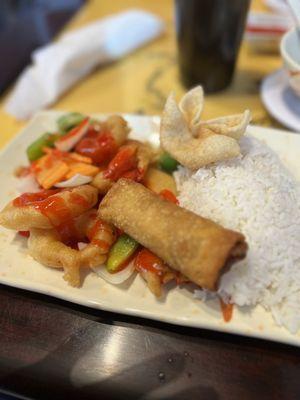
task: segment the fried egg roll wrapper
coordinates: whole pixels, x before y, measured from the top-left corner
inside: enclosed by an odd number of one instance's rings
[[[193,282],[205,289],[216,290],[220,276],[234,261],[245,257],[247,248],[244,236],[237,232],[226,229],[210,220],[201,217],[172,203],[165,200],[142,185],[126,179],[120,179],[110,190],[99,205],[99,216],[104,220],[111,223],[124,231],[137,241],[160,257],[172,268],[179,271]]]

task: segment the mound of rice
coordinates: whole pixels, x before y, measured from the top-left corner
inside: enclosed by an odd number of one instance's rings
[[[240,231],[246,236],[249,246],[249,250],[246,259],[236,264],[222,277],[219,293],[224,299],[228,299],[240,306],[261,304],[265,308],[271,311],[276,322],[284,326],[292,333],[296,333],[300,326],[300,185],[284,167],[275,153],[266,145],[254,138],[244,137],[241,141],[242,154],[238,158],[199,169],[195,174],[182,167],[175,173],[179,194],[180,205],[192,211],[215,221],[226,227]]]

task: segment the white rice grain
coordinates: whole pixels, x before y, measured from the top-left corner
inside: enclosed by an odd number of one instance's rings
[[[182,167],[174,174],[179,192],[179,201],[182,206],[200,215],[211,219],[228,228],[240,231],[246,236],[249,247],[247,258],[236,264],[222,277],[219,292],[224,299],[230,296],[233,302],[240,306],[261,304],[266,310],[271,310],[276,323],[284,326],[292,333],[298,332],[300,325],[300,185],[281,163],[277,155],[267,146],[256,139],[244,136],[241,141],[242,155],[237,158],[200,169],[194,174]]]

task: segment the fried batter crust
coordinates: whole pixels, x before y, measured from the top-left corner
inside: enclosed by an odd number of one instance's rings
[[[204,288],[212,290],[216,289],[220,275],[229,262],[238,254],[239,258],[244,258],[247,248],[244,236],[237,232],[224,228],[210,220],[201,217],[161,198],[140,184],[122,178],[111,189],[100,204],[98,212],[101,219],[111,223],[124,231],[144,246],[163,259],[168,265],[181,273],[195,283]]]
[[[51,229],[53,226],[48,218],[39,211],[38,209],[31,205],[19,207],[14,206],[12,200],[0,213],[0,224],[6,228],[16,230],[29,230],[33,228],[44,229]],[[94,206],[97,202],[98,198],[98,194],[97,189],[89,185],[83,185],[67,191],[63,191],[50,197],[60,197],[64,199],[65,203],[69,209],[72,217],[75,218]],[[86,202],[76,203],[69,201],[72,193],[82,196]]]

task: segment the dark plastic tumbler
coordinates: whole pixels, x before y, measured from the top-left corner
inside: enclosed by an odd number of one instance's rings
[[[245,22],[249,6],[250,0],[175,0],[176,22],[176,26],[178,46],[178,55],[181,78],[185,86],[189,88],[201,83],[206,92],[215,92],[226,88],[231,82],[240,45],[244,30]]]

